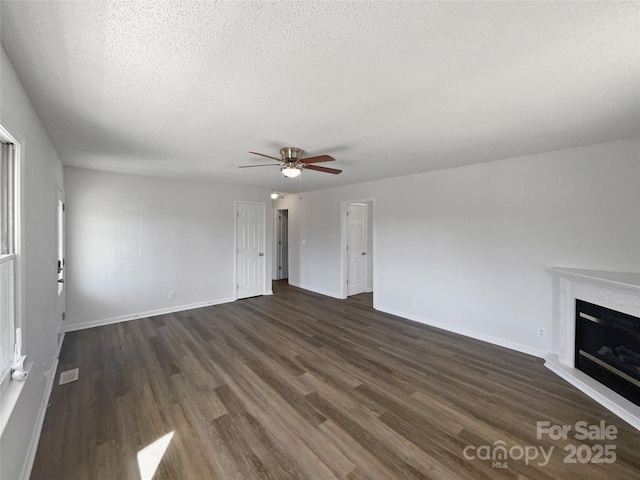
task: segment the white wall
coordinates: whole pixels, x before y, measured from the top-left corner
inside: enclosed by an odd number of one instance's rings
[[[277,208],[288,208],[290,217],[290,283],[340,298],[341,292],[340,255],[340,207],[342,201],[375,198],[374,306],[378,309],[536,354],[550,351],[550,338],[537,338],[537,326],[543,326],[550,334],[553,307],[552,278],[546,269],[556,265],[619,271],[640,271],[640,139],[621,141],[347,186],[288,196],[277,202]],[[417,306],[411,307],[411,298],[417,299]]]
[[[215,184],[208,182],[108,173],[75,168],[65,168],[67,239],[67,330],[75,329],[173,310],[180,310],[203,304],[231,301],[235,297],[234,230],[235,215],[234,200],[266,203],[266,246],[265,284],[267,292],[271,290],[272,216],[270,190],[253,187]],[[175,300],[169,300],[169,292],[175,292]]]
[[[20,144],[24,179],[24,221],[23,230],[24,286],[25,292],[23,333],[27,362],[33,362],[33,366],[20,397],[0,440],[0,479],[19,479],[24,467],[29,468],[37,443],[41,417],[45,406],[47,384],[45,376],[52,367],[57,351],[57,334],[61,323],[56,314],[57,290],[55,262],[56,230],[56,193],[58,187],[63,188],[63,171],[61,163],[6,54],[2,48],[0,68],[0,122]]]

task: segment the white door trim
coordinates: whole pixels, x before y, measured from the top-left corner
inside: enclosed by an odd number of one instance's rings
[[[375,198],[361,198],[351,200],[341,201],[341,263],[341,279],[340,298],[345,299],[348,297],[347,279],[348,269],[348,257],[346,252],[347,240],[347,212],[349,204],[358,203],[371,202],[371,212],[367,213],[371,215],[372,228],[371,231],[373,247],[373,268],[371,272],[373,283],[374,307],[375,305],[375,297],[377,261],[376,259],[377,251],[377,235],[376,228],[375,203]]]
[[[237,245],[238,211],[238,204],[245,204],[262,205],[262,250],[265,254],[262,258],[263,266],[263,288],[262,295],[271,294],[271,289],[267,289],[266,260],[266,217],[266,204],[262,202],[234,200],[234,230],[233,253],[234,264],[233,268],[234,272],[233,279],[233,299],[238,301],[237,276],[238,264]]]

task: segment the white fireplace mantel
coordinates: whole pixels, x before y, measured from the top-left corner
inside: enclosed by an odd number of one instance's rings
[[[635,427],[640,431],[640,407],[631,402],[581,371],[575,368],[575,310],[576,298],[640,318],[640,274],[555,267],[550,270],[554,276],[554,322],[552,332],[552,352],[546,357],[546,366],[589,396]]]

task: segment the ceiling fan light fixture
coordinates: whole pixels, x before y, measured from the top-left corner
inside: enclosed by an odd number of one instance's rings
[[[284,176],[288,177],[289,178],[294,178],[300,175],[301,171],[299,168],[288,166],[284,166],[281,170]]]
[[[270,196],[273,200],[277,199],[279,196],[280,195],[276,192],[272,192]]]

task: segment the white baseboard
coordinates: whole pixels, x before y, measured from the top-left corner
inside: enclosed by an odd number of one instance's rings
[[[59,342],[56,353],[49,371],[44,393],[36,420],[35,428],[28,447],[27,454],[20,477],[21,480],[29,480],[34,462],[49,401],[56,375],[60,352],[64,339],[64,332],[62,340]]]
[[[540,358],[545,358],[547,352],[511,341],[488,335],[479,332],[457,327],[452,325],[434,321],[418,316],[409,314],[375,304],[374,309],[406,319],[465,336],[527,354]]]
[[[165,314],[172,313],[204,307],[232,302],[236,300],[234,297],[190,304],[138,313],[103,319],[94,320],[77,324],[67,326],[65,331],[68,332],[101,326],[155,316]]]
[[[297,283],[290,281],[289,280],[289,284],[292,286],[306,290],[323,295],[338,299],[344,299],[340,295],[333,292],[330,292],[306,285]]]

